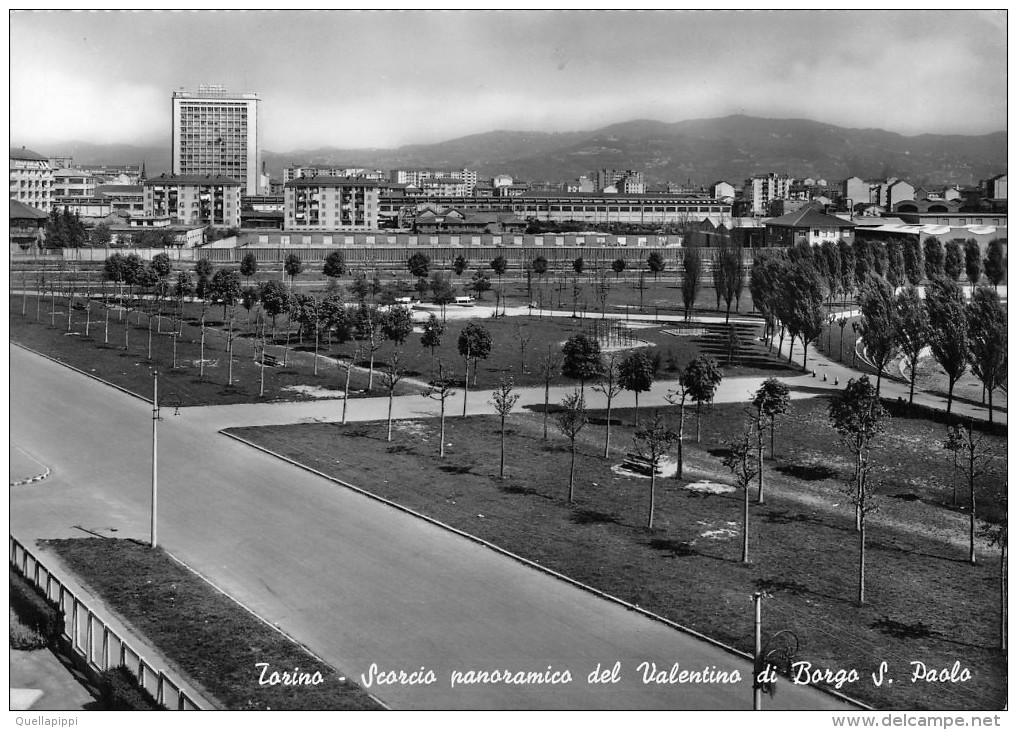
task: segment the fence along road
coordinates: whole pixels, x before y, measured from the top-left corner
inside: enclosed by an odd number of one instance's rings
[[[749,661],[521,564],[508,557],[208,430],[199,420],[167,417],[160,426],[160,541],[166,549],[357,681],[375,664],[381,669],[434,670],[437,681],[431,685],[374,685],[370,690],[395,709],[730,709],[751,707],[751,666]],[[151,406],[12,345],[11,440],[54,467],[45,488],[12,495],[11,520],[25,540],[81,535],[73,526],[116,530],[117,537],[145,539],[148,533]],[[525,686],[489,685],[450,688],[451,671],[508,669],[543,672],[548,667],[573,674],[570,684]],[[676,661],[682,669],[739,672],[743,680],[736,684],[644,684],[637,668],[644,660],[668,671]],[[839,700],[812,687],[786,684],[768,706],[774,709],[846,709]],[[621,662],[623,679],[615,685],[587,685],[588,673]],[[746,634],[751,633],[751,603],[746,595]]]

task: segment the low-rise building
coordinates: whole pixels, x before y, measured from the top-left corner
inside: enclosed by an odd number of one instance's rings
[[[45,226],[48,216],[46,212],[11,198],[9,206],[9,233],[10,249],[12,253],[21,252],[37,253],[43,247]]]
[[[53,197],[90,197],[95,194],[97,183],[96,177],[83,170],[70,168],[61,168],[53,172]]]
[[[145,200],[144,187],[140,185],[98,185],[95,192],[97,196],[105,197],[109,199],[113,212],[134,216],[143,215],[145,208]]]
[[[812,246],[819,246],[825,241],[837,241],[843,239],[849,243],[853,241],[855,224],[851,221],[826,214],[809,205],[799,210],[764,221],[765,231],[765,245],[771,247],[789,247],[798,245],[804,242]]]
[[[113,213],[112,201],[107,197],[95,195],[91,196],[81,196],[55,197],[53,208],[62,211],[68,211],[77,215],[81,218],[105,218]]]

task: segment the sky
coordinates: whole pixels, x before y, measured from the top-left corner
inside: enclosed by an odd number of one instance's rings
[[[36,145],[75,140],[97,143],[169,144],[171,92],[213,82],[232,90],[260,94],[263,149],[281,152],[319,147],[370,148],[434,142],[495,130],[562,132],[589,130],[636,118],[668,122],[739,114],[810,119],[855,128],[877,127],[905,134],[940,133],[981,134],[1006,129],[1006,11],[663,11],[345,11],[11,12],[10,17],[10,143]]]

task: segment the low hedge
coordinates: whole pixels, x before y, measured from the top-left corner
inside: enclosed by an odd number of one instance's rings
[[[57,604],[47,598],[12,567],[9,569],[10,581],[10,604],[24,625],[34,630],[44,637],[48,645],[55,646],[64,632],[64,620]]]
[[[125,710],[160,710],[165,708],[158,704],[148,691],[140,686],[135,675],[123,666],[103,671],[99,677],[100,709],[120,711]]]

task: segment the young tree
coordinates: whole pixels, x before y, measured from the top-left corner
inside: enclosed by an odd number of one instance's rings
[[[346,265],[344,256],[341,251],[332,251],[324,258],[322,271],[325,276],[333,280],[337,279],[346,273]]]
[[[387,339],[392,341],[397,349],[402,346],[413,331],[413,322],[411,310],[404,306],[391,306],[381,319],[381,327],[382,335]]]
[[[499,255],[490,262],[490,266],[492,270],[499,278],[499,286],[501,286],[502,277],[508,268],[508,262],[503,255]]]
[[[951,413],[954,386],[967,369],[968,357],[968,320],[964,295],[959,285],[945,277],[936,277],[930,281],[926,287],[924,301],[928,316],[929,328],[929,344],[934,358],[943,369],[948,378],[948,391],[947,414]]]
[[[876,393],[879,393],[882,375],[887,365],[897,353],[897,341],[896,336],[899,330],[899,319],[892,288],[886,280],[878,277],[871,277],[863,286],[860,296],[861,316],[860,332],[866,352],[877,372]]]
[[[859,534],[859,568],[858,603],[865,604],[865,515],[872,509],[871,498],[871,488],[868,477],[871,467],[870,460],[871,441],[884,430],[887,414],[880,402],[878,394],[866,375],[858,379],[851,379],[844,390],[836,393],[832,398],[829,407],[829,414],[834,427],[843,438],[843,442],[856,458],[850,492],[856,513],[856,529]]]
[[[868,240],[856,237],[853,243],[855,270],[854,268],[855,280],[859,286],[863,286],[865,281],[871,275],[875,275],[875,271],[874,252]]]
[[[392,417],[394,394],[395,388],[405,375],[405,370],[401,367],[400,360],[400,352],[396,349],[389,358],[386,364],[386,368],[383,373],[383,381],[388,392],[387,431],[387,441],[391,442],[392,438],[393,419]]]
[[[616,275],[617,279],[623,271],[624,272],[627,266],[627,261],[623,258],[619,258],[614,260],[612,264],[612,269]]]
[[[409,258],[407,262],[407,268],[411,275],[418,278],[426,278],[428,275],[431,261],[427,255],[421,252],[415,252]]]
[[[914,391],[920,353],[931,341],[931,327],[926,307],[915,288],[910,285],[899,293],[896,299],[897,315],[897,332],[895,338],[897,346],[906,357],[909,364],[910,376],[909,403],[913,403]]]
[[[505,479],[505,450],[506,418],[511,412],[519,398],[519,394],[514,394],[514,381],[510,377],[500,381],[497,389],[492,393],[494,407],[500,418],[500,449],[499,478]]]
[[[650,253],[647,259],[647,266],[654,275],[654,282],[658,281],[660,273],[664,271],[666,267],[666,262],[658,250]]]
[[[923,244],[924,262],[924,269],[926,278],[930,279],[944,274],[944,251],[941,242],[935,237],[928,237]]]
[[[274,342],[278,316],[288,311],[290,302],[290,296],[289,291],[282,281],[273,279],[262,283],[259,292],[259,297],[265,313],[272,318],[272,341]]]
[[[854,291],[857,284],[855,277],[855,256],[853,246],[844,239],[838,239],[837,246],[841,264],[841,273],[840,288],[845,302],[848,294]]]
[[[448,277],[436,271],[432,276],[430,283],[430,287],[432,295],[432,302],[441,308],[442,316],[444,322],[446,315],[446,309],[447,305],[453,302],[455,298],[454,290]]]
[[[484,326],[474,322],[469,322],[460,333],[457,342],[459,354],[464,358],[465,366],[463,416],[465,417],[467,409],[470,363],[473,362],[474,378],[475,384],[477,376],[477,365],[480,359],[487,359],[492,349],[492,339],[489,331]]]
[[[870,469],[869,459],[872,439],[884,430],[888,416],[880,401],[878,393],[866,375],[856,379],[851,379],[843,391],[838,391],[831,399],[828,411],[834,428],[841,434],[844,445],[848,447],[855,459],[852,481],[853,494],[856,501],[856,529],[861,530],[861,516],[859,502],[863,497],[864,483]]]
[[[585,268],[585,261],[583,257],[579,255],[572,263],[576,277],[581,276]]]
[[[977,285],[982,273],[982,264],[981,253],[979,245],[975,239],[968,239],[964,244],[964,266],[968,282],[972,292]]]
[[[841,260],[837,245],[833,240],[825,240],[821,245],[820,254],[823,264],[823,275],[831,303],[840,289],[842,280],[841,271]]]
[[[205,300],[208,296],[208,289],[213,272],[213,268],[210,261],[206,258],[200,258],[195,265],[195,273],[197,281],[195,289],[196,296]]]
[[[562,376],[572,379],[577,379],[581,381],[581,392],[584,392],[586,380],[594,379],[601,375],[604,367],[601,357],[601,351],[599,342],[596,338],[580,333],[569,338],[563,346]]]
[[[968,306],[968,353],[972,371],[981,381],[988,395],[989,423],[993,422],[993,391],[1006,380],[1007,368],[1007,327],[1006,314],[995,291],[986,287],[978,287],[975,292]]]
[[[606,426],[604,457],[608,458],[610,451],[611,411],[613,399],[622,391],[619,374],[619,365],[616,354],[611,353],[604,361],[602,370],[593,389],[604,394],[607,401]]]
[[[633,437],[637,453],[650,462],[650,485],[647,529],[652,529],[655,507],[656,472],[661,459],[667,454],[678,439],[678,435],[666,425],[659,411],[654,411],[649,425],[642,430],[636,432]]]
[[[542,256],[538,256],[533,260],[532,265],[533,272],[537,274],[543,281],[543,277],[548,269],[548,262],[546,258]]]
[[[523,376],[525,372],[525,362],[527,349],[533,338],[532,333],[522,324],[516,324],[515,331],[515,341],[519,350],[520,360],[520,376]]]
[[[433,369],[434,350],[441,345],[441,338],[445,330],[445,324],[432,312],[423,326],[423,333],[420,340],[422,346],[430,349],[430,354]]]
[[[303,265],[302,260],[296,253],[291,253],[286,256],[284,263],[284,272],[291,277],[291,288],[295,283],[295,276],[303,271]]]
[[[457,255],[452,264],[452,269],[456,276],[461,276],[468,266],[468,263],[465,257],[461,255]]]
[[[248,252],[243,257],[241,262],[239,271],[242,276],[245,277],[247,286],[250,287],[250,278],[255,275],[258,270],[258,260],[253,252]]]
[[[917,235],[911,235],[906,238],[903,251],[905,274],[907,281],[914,286],[918,286],[924,278],[925,268],[925,264],[923,251]]]
[[[701,284],[702,272],[702,257],[699,249],[692,247],[684,247],[682,254],[683,277],[682,282],[682,293],[685,321],[689,321],[694,308],[695,301],[698,295]]]
[[[959,281],[962,272],[964,267],[964,260],[963,249],[964,241],[960,239],[952,239],[945,244],[944,272],[947,276],[955,281]]]
[[[990,284],[996,289],[1005,277],[1006,271],[1006,257],[1003,250],[1005,243],[1005,239],[994,238],[988,244],[986,254],[984,261],[984,272]]]
[[[240,299],[242,295],[242,287],[239,275],[236,271],[223,268],[215,271],[207,291],[208,298],[214,303],[223,305],[223,317],[225,321],[227,307],[235,305]]]
[[[371,291],[371,287],[364,272],[356,272],[348,286],[349,291],[357,302],[363,305]]]
[[[110,246],[112,239],[112,231],[109,225],[105,223],[99,223],[92,230],[89,236],[91,246],[99,248],[104,248]]]
[[[491,289],[490,277],[484,269],[478,269],[474,274],[471,281],[470,287],[477,295],[478,300],[483,299],[483,293]]]
[[[367,390],[371,391],[373,387],[374,364],[376,353],[381,347],[382,326],[384,317],[376,305],[361,304],[357,313],[357,330],[361,339],[366,340],[362,347],[370,352],[369,365],[369,377]]]
[[[696,411],[697,431],[696,436],[697,444],[700,440],[701,428],[701,411],[702,403],[711,403],[723,376],[722,372],[716,360],[709,356],[699,355],[690,362],[680,378],[688,390],[689,397],[696,402]]]
[[[976,502],[975,489],[977,480],[991,472],[991,464],[995,457],[994,451],[985,443],[984,436],[975,436],[972,422],[969,418],[965,423],[954,425],[948,428],[947,438],[943,444],[944,448],[955,455],[954,464],[964,476],[969,494],[969,552],[968,560],[973,566],[976,562],[975,542],[976,524]],[[961,458],[960,463],[956,462],[958,454]]]
[[[542,356],[539,362],[539,371],[541,375],[545,390],[544,394],[543,423],[543,439],[547,439],[549,409],[549,386],[552,379],[559,371],[561,364],[560,360],[553,355],[551,345],[548,345],[548,350],[546,355]]]
[[[444,457],[445,443],[445,401],[455,394],[454,388],[455,382],[453,378],[446,375],[443,363],[439,360],[438,367],[438,378],[434,380],[429,388],[423,392],[423,396],[440,402],[440,410],[439,455],[440,459]]]
[[[761,468],[751,456],[753,435],[753,426],[752,421],[748,421],[742,435],[736,440],[728,443],[728,453],[723,459],[723,463],[731,472],[743,495],[742,554],[741,563],[749,563],[749,535],[748,531],[749,515],[749,489],[752,482],[756,477]]]
[[[634,425],[638,428],[639,418],[639,392],[648,392],[652,386],[656,372],[656,365],[648,353],[641,349],[632,351],[625,356],[619,364],[618,381],[620,387],[625,390],[632,391],[635,397]]]
[[[776,425],[778,417],[785,415],[791,411],[790,392],[789,387],[784,383],[774,378],[770,378],[764,381],[753,397],[752,404],[756,409],[756,423],[758,474],[758,495],[757,500],[760,505],[764,502],[763,491],[763,436],[766,429],[770,431],[770,457],[772,461],[775,457],[774,452]],[[765,418],[769,423],[764,423]]]
[[[589,420],[584,397],[580,391],[574,391],[574,393],[566,396],[562,402],[562,409],[556,416],[556,424],[559,430],[570,442],[571,459],[570,466],[568,500],[571,504],[574,500],[574,476],[576,456],[576,439]]]

